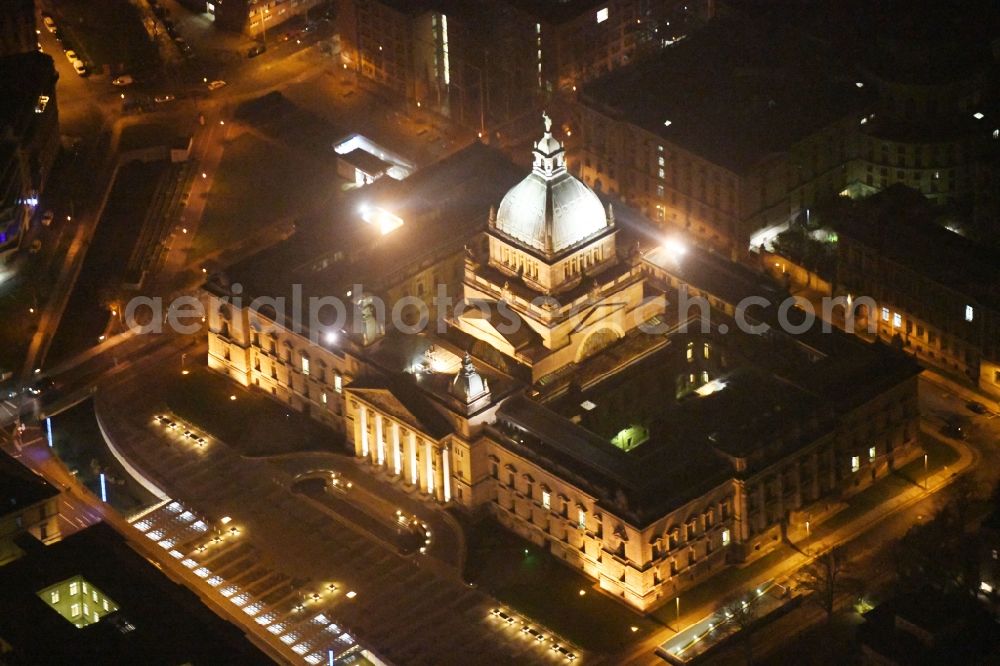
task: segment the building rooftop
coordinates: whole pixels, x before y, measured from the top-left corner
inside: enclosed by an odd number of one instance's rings
[[[504,193],[522,177],[519,169],[499,152],[476,142],[439,162],[419,170],[404,180],[383,179],[339,198],[330,214],[298,221],[292,237],[226,270],[225,277],[232,283],[242,283],[245,303],[257,296],[285,297],[291,302],[294,285],[301,285],[303,302],[311,296],[345,298],[359,284],[374,294],[387,285],[394,285],[414,273],[463,248],[487,226],[489,208],[500,201]],[[438,276],[441,282],[449,281],[449,276]],[[383,219],[394,222],[384,226]]]
[[[15,137],[20,137],[29,133],[41,106],[43,110],[52,102],[54,108],[55,87],[58,76],[51,57],[40,52],[33,52],[0,57],[0,128],[11,128]],[[40,102],[40,97],[45,97],[45,105]]]
[[[918,666],[946,663],[993,663],[1000,648],[1000,629],[978,599],[957,593],[947,594],[927,587],[917,591],[897,595],[865,614],[863,623],[858,629],[858,637],[865,649],[876,653],[889,663],[911,664]]]
[[[818,330],[798,336],[780,334],[760,336],[737,332],[733,321],[713,310],[713,332],[670,332],[661,346],[595,380],[587,366],[602,363],[615,348],[578,366],[560,394],[553,398],[541,395],[544,406],[526,397],[511,398],[499,409],[497,430],[509,446],[547,468],[562,472],[641,527],[731,477],[750,475],[792,451],[835,430],[837,415],[865,402],[888,386],[920,373],[918,365],[881,344],[868,344],[839,332],[823,333]],[[687,358],[688,343],[694,344],[700,359],[704,342],[717,363],[710,372],[711,382],[696,391],[682,390],[679,380],[692,371]],[[612,443],[626,436],[641,439],[635,447]],[[719,333],[719,324],[724,322],[733,333]]]
[[[5,452],[0,452],[0,514],[6,514],[20,511],[59,494],[58,490]]]
[[[604,6],[608,6],[614,4],[609,0],[506,0],[509,4],[522,10],[538,20],[553,24],[565,23],[578,17],[584,13],[597,10]]]
[[[938,214],[934,205],[919,192],[899,183],[864,200],[843,203],[829,218],[839,234],[876,251],[880,257],[896,262],[927,278],[967,296],[976,303],[1000,311],[1000,265],[995,254],[985,247],[945,228],[936,222]]]
[[[372,176],[377,176],[386,172],[392,165],[392,164],[379,158],[367,151],[359,147],[340,155],[340,159],[353,166]]]
[[[772,153],[787,150],[791,144],[849,114],[860,113],[872,101],[868,88],[857,88],[858,75],[822,43],[786,26],[748,19],[716,19],[691,36],[652,57],[616,71],[587,86],[582,92],[583,102],[619,117],[736,173],[741,173]]]
[[[0,640],[11,649],[3,655],[5,663],[19,664],[86,663],[127,663],[171,666],[184,663],[201,664],[271,664],[271,660],[250,643],[238,628],[213,614],[194,593],[172,581],[128,545],[113,529],[101,522],[49,546],[24,542],[25,555],[0,569]],[[85,580],[117,605],[118,609],[79,629],[38,593],[70,579]]]
[[[889,80],[918,84],[931,84],[965,78],[988,66],[991,60],[990,45],[1000,24],[1000,7],[992,0],[968,0],[952,3],[887,0],[872,2],[865,0],[816,0],[806,3],[795,0],[729,0],[730,7],[748,16],[762,16],[771,21],[792,27],[834,46],[838,51],[869,70]]]

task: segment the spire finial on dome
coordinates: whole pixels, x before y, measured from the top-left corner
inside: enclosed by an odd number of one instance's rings
[[[546,134],[551,134],[552,121],[551,117],[548,115],[546,111],[543,111],[542,116]]]

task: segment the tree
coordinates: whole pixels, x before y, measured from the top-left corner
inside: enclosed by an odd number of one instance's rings
[[[810,593],[808,598],[822,607],[826,614],[827,623],[831,622],[834,614],[836,597],[839,593],[850,591],[856,588],[856,582],[848,579],[845,574],[848,561],[845,551],[842,547],[834,547],[817,556],[813,561],[799,572],[798,585]]]
[[[741,595],[730,597],[725,600],[717,613],[715,623],[718,627],[729,623],[738,633],[737,639],[742,641],[747,666],[752,665],[753,653],[752,632],[758,618],[758,607],[759,595],[752,593],[748,595]]]

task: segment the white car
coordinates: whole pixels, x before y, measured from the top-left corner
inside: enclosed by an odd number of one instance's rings
[[[51,33],[56,33],[57,27],[52,17],[48,16],[44,16],[42,22],[46,29]]]
[[[72,63],[75,61],[80,60],[74,50],[66,50],[65,54],[68,60]]]
[[[78,75],[83,76],[88,73],[85,65],[82,61],[78,60],[72,61],[72,65],[74,69]]]
[[[116,86],[126,86],[130,85],[135,82],[132,76],[126,74],[113,79],[112,84]]]
[[[208,89],[213,91],[223,87],[227,85],[226,81],[220,80],[215,80],[208,83]]]

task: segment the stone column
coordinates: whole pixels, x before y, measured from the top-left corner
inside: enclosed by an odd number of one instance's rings
[[[360,431],[360,437],[357,439],[360,443],[360,449],[356,452],[362,457],[369,457],[369,451],[368,418],[367,405],[360,403],[359,406],[360,419],[359,417]]]
[[[392,421],[392,445],[393,467],[393,473],[398,476],[401,474],[401,462],[400,439],[400,431],[398,422]]]
[[[381,413],[376,413],[375,418],[375,433],[376,447],[374,453],[375,454],[373,462],[378,466],[384,465],[385,461],[385,445],[383,427],[383,418]]]
[[[450,459],[450,447],[445,446],[441,450],[442,466],[442,477],[443,501],[447,503],[451,501]]]
[[[434,495],[435,491],[434,466],[435,447],[428,439],[425,449],[425,489],[428,494]]]
[[[418,445],[415,431],[410,431],[407,445],[407,449],[409,464],[410,483],[417,487],[419,479],[419,472],[417,464],[417,447]]]

